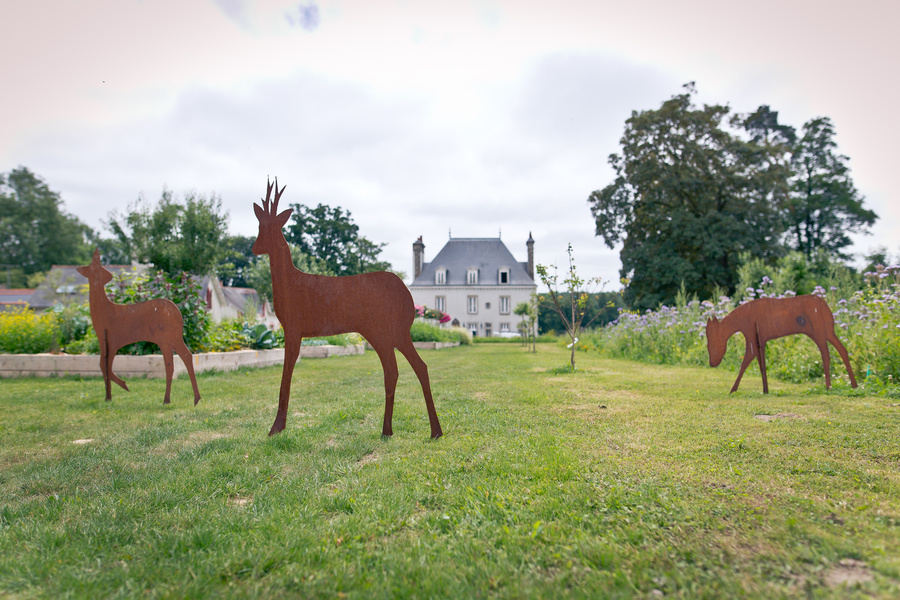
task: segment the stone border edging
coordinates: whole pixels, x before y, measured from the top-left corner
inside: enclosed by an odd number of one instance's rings
[[[37,376],[46,377],[70,375],[100,377],[99,355],[36,354],[28,355],[0,354],[0,378]],[[261,367],[284,364],[284,349],[266,350],[244,350],[215,353],[198,353],[193,355],[193,366],[196,373],[212,370],[229,371],[245,367]],[[136,377],[165,378],[165,368],[162,355],[149,355],[141,356],[119,355],[114,359],[113,370],[121,378]],[[301,346],[301,358],[326,358],[332,356],[364,354],[364,346],[360,344],[347,346]],[[184,373],[186,369],[182,361],[177,356],[174,360],[174,377]]]
[[[427,350],[441,349],[459,346],[460,342],[413,342],[414,347],[418,350],[426,349]],[[375,350],[367,341],[365,345],[366,350]]]

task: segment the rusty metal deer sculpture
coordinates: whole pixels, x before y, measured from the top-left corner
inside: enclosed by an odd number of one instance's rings
[[[251,250],[257,255],[268,254],[270,258],[274,309],[285,333],[285,352],[277,415],[269,435],[279,433],[285,428],[290,395],[292,373],[300,351],[302,338],[356,332],[363,336],[378,354],[383,368],[386,399],[382,435],[392,436],[392,418],[395,390],[398,379],[398,368],[394,350],[399,350],[410,364],[419,379],[424,395],[433,439],[440,437],[442,432],[434,406],[426,364],[418,354],[411,339],[410,329],[416,315],[412,297],[402,280],[391,272],[374,272],[349,276],[333,277],[308,274],[297,269],[292,262],[289,247],[281,230],[292,213],[291,208],[278,214],[278,203],[284,188],[278,191],[276,178],[274,199],[270,201],[274,185],[268,182],[266,198],[261,205],[254,203],[254,210],[259,223],[259,234]]]
[[[847,351],[835,334],[833,315],[825,300],[813,294],[788,298],[761,298],[739,306],[719,321],[715,316],[707,321],[706,332],[710,366],[715,367],[720,364],[727,348],[728,339],[739,330],[744,335],[746,347],[740,370],[731,392],[735,392],[747,367],[755,357],[760,367],[764,393],[768,393],[765,354],[766,341],[793,334],[806,334],[815,342],[819,349],[823,360],[826,388],[831,388],[830,359],[828,347],[829,342],[837,349],[848,372],[852,387],[857,387]]]
[[[166,372],[166,387],[164,404],[170,403],[170,394],[174,368],[173,353],[177,353],[184,363],[190,377],[194,393],[194,405],[201,399],[193,368],[192,356],[183,339],[183,318],[177,306],[169,299],[157,299],[126,305],[114,303],[107,297],[104,287],[112,278],[112,274],[100,264],[99,250],[95,250],[92,261],[88,266],[78,267],[77,271],[88,279],[91,319],[100,345],[100,365],[105,384],[107,401],[111,400],[111,380],[129,392],[126,382],[113,373],[112,366],[116,353],[125,345],[140,341],[156,343],[162,353]]]

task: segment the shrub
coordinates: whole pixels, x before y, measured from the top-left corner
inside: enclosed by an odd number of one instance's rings
[[[67,353],[70,345],[83,339],[92,328],[89,304],[85,303],[74,303],[65,305],[58,303],[51,309],[57,321],[59,333],[58,341],[60,349]]]
[[[411,329],[411,337],[413,342],[425,342],[429,341],[438,342],[457,342],[463,345],[467,345],[471,343],[470,333],[462,328],[456,327],[446,328],[442,328],[418,320],[413,322]]]
[[[204,352],[225,352],[238,350],[249,347],[249,340],[244,333],[243,321],[231,319],[227,319],[217,323],[213,323],[209,326],[206,337],[200,346],[200,350]]]
[[[24,306],[0,313],[0,353],[25,354],[48,352],[58,347],[59,326],[56,316],[52,311],[38,314]]]
[[[353,333],[346,333],[329,336],[310,338],[305,338],[301,341],[303,346],[314,346],[331,345],[342,346],[355,345],[363,343],[363,339],[359,334]],[[283,330],[281,340],[283,346]]]

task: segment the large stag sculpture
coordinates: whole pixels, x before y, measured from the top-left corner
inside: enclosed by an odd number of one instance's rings
[[[399,350],[411,365],[422,387],[429,417],[432,438],[440,437],[442,432],[434,406],[426,364],[418,354],[411,339],[410,330],[416,315],[412,297],[400,278],[390,272],[376,272],[340,277],[323,276],[304,273],[294,266],[282,229],[291,214],[291,208],[278,214],[278,203],[284,188],[278,191],[276,178],[274,199],[270,199],[274,185],[268,183],[266,197],[261,206],[254,203],[254,210],[259,223],[259,234],[251,250],[257,255],[268,254],[270,258],[274,309],[285,333],[285,352],[277,415],[269,435],[279,433],[285,428],[290,395],[292,373],[300,351],[302,338],[356,332],[363,336],[378,354],[383,368],[386,399],[382,435],[392,436],[392,415],[398,368],[394,350]]]
[[[804,334],[813,339],[820,351],[823,360],[826,388],[831,388],[830,358],[828,346],[829,342],[837,349],[848,372],[852,387],[857,387],[847,351],[836,335],[833,315],[827,303],[819,296],[805,295],[788,298],[761,298],[739,306],[719,321],[715,316],[708,320],[706,328],[707,343],[711,366],[716,368],[720,364],[727,348],[728,339],[739,330],[744,335],[746,347],[740,370],[731,392],[735,392],[747,367],[755,357],[760,367],[764,393],[768,393],[765,353],[766,341],[793,334]]]
[[[154,299],[134,304],[122,305],[114,303],[107,297],[104,286],[112,279],[112,274],[100,264],[99,250],[95,250],[91,263],[83,267],[77,267],[77,271],[88,279],[91,319],[100,345],[100,365],[105,383],[107,401],[111,399],[111,381],[128,391],[126,383],[113,373],[112,366],[116,353],[125,345],[140,341],[156,343],[163,355],[166,373],[166,386],[164,405],[169,403],[174,368],[173,353],[177,353],[184,363],[193,387],[195,405],[201,399],[193,368],[192,356],[183,339],[183,318],[178,308],[172,301],[165,299]]]

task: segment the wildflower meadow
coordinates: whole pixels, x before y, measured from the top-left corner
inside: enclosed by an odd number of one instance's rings
[[[598,353],[608,358],[623,358],[659,364],[696,365],[708,364],[705,330],[707,320],[714,316],[721,319],[738,305],[759,298],[782,298],[797,295],[791,289],[780,289],[770,277],[764,276],[757,287],[746,287],[740,301],[722,294],[714,300],[689,299],[683,293],[678,296],[674,306],[661,306],[658,310],[639,313],[620,309],[619,318],[608,325],[582,335],[577,346],[579,350]],[[847,348],[855,374],[862,384],[872,388],[889,390],[893,394],[898,392],[897,383],[900,378],[900,265],[880,266],[864,275],[864,284],[854,289],[846,282],[833,281],[834,285],[816,286],[812,293],[825,299],[834,312],[836,332]],[[823,366],[818,349],[809,337],[795,335],[771,341],[767,346],[767,372],[778,379],[799,383],[823,377]],[[723,364],[727,368],[737,369],[745,351],[740,334],[731,339]],[[837,385],[849,385],[849,379],[838,356],[833,351],[831,364],[832,376]],[[759,369],[754,362],[751,369]]]

